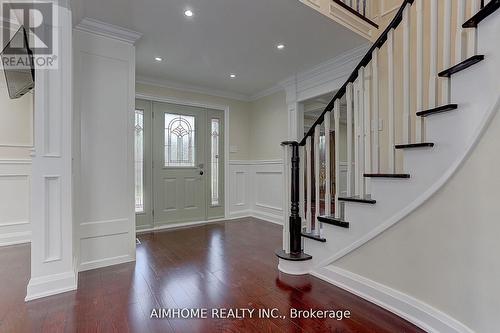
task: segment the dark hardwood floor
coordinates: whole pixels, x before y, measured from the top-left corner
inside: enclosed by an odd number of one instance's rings
[[[293,277],[278,273],[274,250],[280,246],[282,233],[278,226],[249,218],[227,223],[219,223],[185,229],[139,235],[141,244],[137,246],[137,262],[79,273],[79,290],[30,302],[24,303],[25,290],[29,277],[29,245],[0,248],[0,332],[180,332],[377,332],[423,332],[417,328],[393,314],[312,276]],[[171,308],[278,308],[282,314],[288,314],[290,308],[302,309],[349,310],[352,318],[340,321],[320,319],[249,319],[245,320],[199,319],[150,319],[151,309],[160,307]]]

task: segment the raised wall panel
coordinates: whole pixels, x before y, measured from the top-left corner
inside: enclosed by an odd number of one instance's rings
[[[62,234],[61,197],[61,180],[59,176],[46,176],[45,179],[45,226],[44,230],[45,232],[45,262],[60,260],[61,258]]]
[[[0,160],[0,246],[3,246],[30,242],[31,236],[30,211],[31,175],[31,161],[27,160],[23,161]]]
[[[282,172],[278,171],[256,171],[255,176],[255,205],[260,207],[265,208],[281,211],[283,206],[282,193],[283,184],[282,179]]]

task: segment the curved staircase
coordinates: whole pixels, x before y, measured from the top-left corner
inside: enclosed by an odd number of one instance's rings
[[[394,18],[344,84],[301,142],[284,142],[286,175],[290,176],[286,188],[289,193],[289,223],[284,226],[284,247],[277,252],[280,271],[291,274],[312,274],[332,282],[339,278],[334,263],[397,223],[433,196],[450,178],[473,150],[494,115],[500,108],[500,45],[497,41],[500,30],[500,18],[497,11],[500,6],[500,0],[494,0],[484,3],[478,1],[473,13],[465,21],[465,0],[457,5],[456,21],[464,23],[451,27],[452,6],[449,0],[444,0],[444,18],[437,15],[437,3],[433,0],[430,30],[423,28],[423,0],[405,0]],[[340,189],[340,115],[343,103],[347,105],[347,190]],[[402,81],[397,81],[394,53],[397,41],[394,35],[402,30]],[[335,147],[330,147],[327,139],[324,155],[312,154],[318,146],[320,136],[335,131]],[[388,124],[385,137],[379,131],[381,98],[387,98]],[[423,65],[423,40],[430,39],[430,50],[424,50],[431,58],[441,58],[443,69],[437,72],[438,60],[431,60],[428,66]],[[335,202],[333,213],[327,204],[323,211],[311,196],[317,199],[321,196],[319,188],[327,188],[323,200]],[[410,39],[413,33],[410,17],[417,14],[416,33],[416,52],[410,52]],[[438,24],[448,24],[449,30],[443,27],[440,45],[436,36],[424,36],[424,31],[438,33]],[[382,96],[378,80],[385,69],[389,83]],[[397,108],[395,85],[402,85],[402,112]],[[325,184],[321,184],[319,165],[321,160],[325,160]],[[381,48],[387,49],[386,67],[380,65]],[[311,205],[316,205],[316,212],[321,211],[315,219]],[[429,82],[424,82],[425,71],[430,71]],[[444,37],[453,38],[453,31],[456,39],[453,44]],[[381,146],[388,147],[385,155],[381,151]],[[331,149],[335,150],[335,158],[331,158]],[[409,101],[416,99],[416,107]],[[452,58],[452,45],[456,50]],[[468,331],[457,327],[455,331]],[[429,92],[424,100],[424,90]]]

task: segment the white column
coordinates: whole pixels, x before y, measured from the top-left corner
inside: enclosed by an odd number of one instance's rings
[[[312,228],[312,150],[311,135],[306,140],[306,218],[307,222],[306,227],[306,231],[311,234]]]
[[[411,143],[411,124],[410,111],[411,107],[410,94],[410,66],[411,62],[410,47],[410,28],[411,24],[410,19],[410,5],[407,5],[403,12],[402,27],[403,25],[403,95],[403,136],[402,143]]]
[[[327,112],[324,117],[325,139],[325,216],[331,216],[331,203],[332,199],[331,192],[331,157],[330,159],[331,151],[330,143],[331,123],[331,112]],[[337,179],[334,180],[337,182]]]
[[[373,172],[378,173],[380,170],[379,155],[380,157],[379,140],[379,92],[378,59],[378,53],[380,49],[376,48],[373,53],[372,58],[372,111],[373,115],[372,124],[372,133],[373,137],[372,150],[372,158]]]
[[[348,83],[346,90],[347,112],[347,174],[347,196],[349,197],[353,195],[352,183],[353,167],[353,83]]]
[[[340,219],[340,208],[338,199],[340,194],[340,114],[341,110],[340,105],[340,99],[335,100],[334,110],[335,132],[335,203],[334,201],[335,209],[335,217]]]
[[[63,7],[57,7],[58,19],[57,34],[59,49],[58,59],[59,65],[58,69],[36,69],[36,75],[34,105],[34,139],[35,145],[32,157],[31,223],[32,229],[31,254],[31,278],[27,287],[26,301],[77,289],[77,274],[74,261],[72,193],[72,106],[72,32],[71,11]]]
[[[388,46],[388,114],[389,112],[388,119],[388,140],[389,164],[388,162],[389,169],[389,173],[395,173],[395,132],[394,121],[395,117],[394,96],[394,30],[390,30],[388,34],[387,44]]]
[[[444,18],[443,22],[444,26],[443,31],[443,57],[442,61],[443,65],[443,71],[451,67],[451,25],[452,9],[451,0],[443,0],[444,4]],[[448,104],[450,97],[450,78],[442,78],[441,83],[442,83],[441,90],[441,100],[442,104]]]
[[[416,107],[417,111],[423,111],[424,105],[423,88],[424,90],[423,79],[423,60],[424,56],[423,35],[423,30],[424,26],[423,20],[424,14],[423,5],[423,1],[417,1],[417,44],[416,53],[417,51],[416,74]],[[417,117],[415,112],[415,139],[416,143],[423,142],[423,117]]]
[[[429,94],[429,103],[428,105],[429,109],[433,108],[437,106],[437,90],[438,74],[437,70],[438,48],[438,0],[430,0],[431,9],[430,28],[430,52],[429,56],[430,62]]]

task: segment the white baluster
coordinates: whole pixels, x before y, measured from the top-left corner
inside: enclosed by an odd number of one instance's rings
[[[334,204],[335,210],[335,217],[340,219],[340,208],[338,199],[340,194],[340,114],[341,110],[340,105],[340,99],[336,99],[334,106],[334,111],[335,133],[335,192],[335,200]]]
[[[353,96],[354,106],[353,110],[354,124],[354,195],[359,197],[360,193],[360,180],[359,176],[361,168],[359,158],[360,155],[359,150],[359,126],[360,128],[359,115],[360,111],[359,104],[359,78],[354,82],[353,89]]]
[[[306,227],[306,232],[311,234],[312,230],[312,145],[311,140],[313,139],[309,135],[306,140],[306,218],[307,222]]]
[[[359,187],[360,195],[363,196],[366,194],[366,178],[364,177],[365,163],[365,142],[364,138],[365,134],[365,101],[364,97],[365,87],[365,69],[363,66],[358,72],[359,91],[358,96],[359,100],[358,121],[358,138],[359,150],[359,173],[358,173],[360,188]]]
[[[455,55],[455,62],[460,63],[463,59],[463,37],[464,37],[462,25],[465,21],[465,14],[466,0],[457,0],[457,25],[456,32]]]
[[[353,174],[352,165],[353,141],[352,143],[353,137],[353,83],[348,83],[346,90],[347,114],[347,175],[347,196],[350,197],[353,195],[352,186],[352,176]]]
[[[331,216],[331,204],[332,200],[331,191],[331,157],[330,159],[331,153],[330,141],[331,123],[331,113],[327,112],[324,117],[325,137],[325,213],[323,213],[327,216]]]
[[[379,102],[378,61],[378,54],[379,50],[377,47],[372,54],[372,111],[373,115],[372,124],[373,146],[372,151],[372,159],[373,171],[376,173],[380,172],[380,165],[379,158],[380,154],[379,143]]]
[[[283,205],[284,208],[283,213],[284,222],[283,229],[283,249],[286,253],[290,253],[289,232],[290,234],[289,225],[289,218],[291,211],[291,158],[289,148],[289,146],[285,145],[281,147],[283,147],[283,175],[285,180],[283,184],[283,189],[284,193],[283,200],[284,200]]]
[[[371,150],[371,97],[370,70],[365,69],[363,74],[364,84],[364,92],[362,98],[364,99],[363,104],[363,115],[364,123],[363,127],[364,131],[363,133],[364,141],[364,165],[363,172],[362,176],[364,181],[365,186],[364,190],[364,194],[369,194],[371,191],[371,181],[369,178],[365,178],[364,174],[368,174],[372,173],[371,160],[372,151]]]
[[[320,179],[320,127],[319,125],[315,127],[314,138],[314,155],[315,177],[315,214],[314,221],[315,225],[314,232],[316,235],[320,235],[321,225],[317,219],[317,217],[321,215],[320,212],[320,184],[321,186]]]
[[[424,107],[424,102],[423,91],[424,87],[423,82],[423,56],[424,58],[423,31],[424,26],[423,19],[424,15],[423,4],[423,0],[419,0],[416,5],[417,15],[417,46],[416,50],[417,54],[416,71],[416,105],[417,111],[422,111]],[[423,133],[423,117],[417,117],[415,112],[415,141],[418,143],[423,142],[424,138]]]
[[[430,0],[431,7],[430,30],[430,53],[429,57],[430,61],[430,68],[429,91],[429,109],[433,108],[437,106],[437,90],[438,74],[437,70],[438,48],[438,0]]]
[[[467,56],[470,57],[476,55],[477,51],[477,29],[468,29],[468,33],[467,52]],[[480,1],[478,0],[472,0],[472,3],[470,7],[470,17],[474,16],[479,10],[480,8]]]
[[[402,143],[411,143],[411,124],[410,111],[411,107],[410,94],[410,70],[411,58],[410,49],[410,28],[411,24],[410,19],[410,5],[407,5],[404,10],[403,13],[402,25],[403,29],[403,136]]]
[[[305,204],[304,206],[305,198],[305,160],[304,162],[305,156],[305,147],[300,145],[299,150],[299,156],[300,160],[299,167],[299,214],[302,220],[302,225],[307,227],[307,221],[305,211]]]
[[[444,11],[443,46],[443,60],[442,58],[443,66],[443,70],[448,69],[451,65],[451,25],[452,9],[451,0],[443,0],[444,4]],[[444,78],[440,81],[442,82],[441,91],[441,100],[443,104],[448,104],[450,97],[450,78]]]
[[[394,143],[395,133],[394,121],[395,117],[394,96],[394,31],[395,30],[391,29],[388,34],[387,44],[388,46],[388,114],[388,147],[389,157],[389,173],[395,173],[395,147]]]

